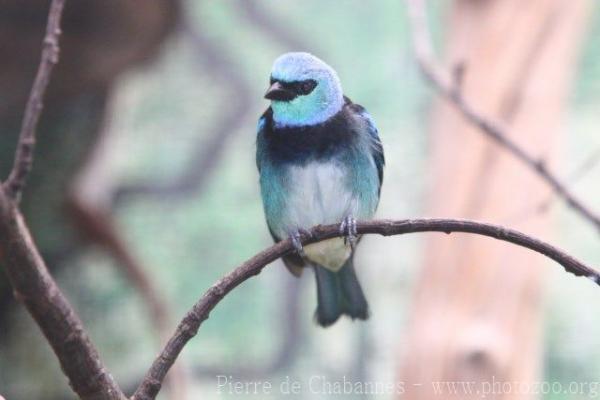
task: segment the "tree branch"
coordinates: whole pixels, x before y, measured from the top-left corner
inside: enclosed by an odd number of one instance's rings
[[[288,239],[276,244],[254,256],[210,287],[186,315],[165,347],[156,359],[132,398],[132,400],[154,400],[160,389],[163,379],[188,341],[195,336],[202,322],[208,318],[211,311],[230,291],[249,278],[260,273],[266,265],[293,251],[292,242]],[[544,255],[562,265],[565,270],[578,276],[584,276],[599,284],[600,276],[597,271],[557,248],[540,240],[517,231],[496,225],[466,220],[448,219],[416,219],[412,220],[377,220],[357,223],[358,234],[376,234],[387,236],[421,232],[441,232],[449,234],[453,232],[470,233],[489,237],[524,247]],[[313,227],[310,237],[304,235],[301,242],[305,245],[340,236],[339,224]]]
[[[462,94],[461,83],[464,66],[460,65],[453,71],[452,78],[435,63],[427,21],[424,0],[406,0],[409,10],[415,55],[421,71],[424,76],[436,91],[460,112],[466,120],[476,127],[484,134],[506,150],[533,172],[539,176],[553,191],[556,195],[565,201],[567,205],[600,231],[600,216],[571,192],[563,181],[550,171],[544,161],[533,156],[510,138],[504,126],[479,112]]]
[[[53,0],[50,7],[40,63],[25,110],[13,166],[7,181],[3,184],[7,196],[18,203],[28,175],[32,167],[35,144],[35,133],[43,106],[43,100],[54,65],[59,61],[59,49],[60,23],[65,0]]]
[[[35,245],[18,209],[18,203],[28,175],[32,167],[36,128],[42,111],[44,94],[48,85],[53,67],[58,62],[59,46],[60,22],[65,0],[52,0],[50,7],[40,64],[27,104],[15,156],[13,167],[7,180],[0,187],[0,261],[4,266],[16,298],[24,304],[44,334],[58,358],[61,366],[73,389],[83,400],[124,400],[124,396],[109,373],[105,369],[80,320],[50,275]]]
[[[15,204],[4,191],[0,189],[0,263],[4,266],[16,298],[24,304],[42,331],[58,358],[61,366],[73,389],[82,400],[122,400],[124,397],[110,374],[106,371],[79,318],[50,275],[26,227],[22,217]]]

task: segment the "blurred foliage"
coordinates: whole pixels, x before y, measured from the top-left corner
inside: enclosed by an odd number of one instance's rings
[[[250,116],[227,144],[226,151],[204,192],[178,203],[137,200],[124,203],[115,211],[129,243],[172,304],[173,318],[178,319],[214,281],[271,242],[262,215],[254,161],[255,121],[268,103],[262,99],[272,60],[285,51],[292,51],[245,17],[236,0],[214,2],[187,2],[186,16],[243,73],[255,96]],[[420,215],[427,183],[427,124],[431,92],[425,87],[410,52],[405,12],[402,2],[387,0],[375,4],[354,0],[338,1],[268,2],[264,0],[256,3],[307,45],[307,49],[330,63],[339,73],[347,96],[366,107],[377,122],[388,160],[379,216],[399,218]],[[107,127],[113,141],[109,163],[118,183],[149,178],[159,181],[171,179],[186,167],[190,152],[197,140],[208,140],[220,115],[228,112],[230,90],[227,79],[209,74],[198,61],[198,50],[184,33],[170,40],[158,62],[133,72],[123,79],[111,103],[112,115]],[[385,239],[365,237],[356,263],[371,304],[373,317],[363,325],[342,321],[328,330],[316,329],[312,321],[315,298],[311,272],[307,270],[302,298],[299,356],[289,367],[266,379],[278,382],[288,375],[304,381],[314,375],[328,375],[335,381],[345,375],[358,380],[386,382],[394,380],[401,353],[413,283],[422,243],[418,235]],[[135,384],[156,353],[157,343],[139,298],[103,253],[91,250],[59,273],[58,281],[81,314],[109,368],[123,385]],[[281,328],[280,305],[285,294],[286,272],[279,262],[240,287],[219,305],[184,352],[182,360],[186,366],[208,366],[226,371],[239,364],[265,364],[277,349]],[[600,297],[593,284],[566,275],[549,262],[546,332],[546,379],[561,382],[593,380],[600,375],[600,322],[594,310],[600,308]],[[53,398],[68,390],[55,360],[28,317],[22,311],[11,319],[12,332],[20,338],[16,347],[0,349],[0,390],[11,400]],[[600,147],[600,112],[600,7],[596,5],[564,128],[566,151],[560,170],[567,176],[592,152]],[[561,231],[555,241],[593,265],[600,265],[599,235],[561,205],[557,207]],[[574,189],[586,199],[600,198],[600,165],[575,184]],[[192,398],[217,399],[215,377],[202,377],[194,385]],[[440,1],[434,11],[436,35],[439,40],[446,1]],[[585,396],[559,397],[576,400]]]

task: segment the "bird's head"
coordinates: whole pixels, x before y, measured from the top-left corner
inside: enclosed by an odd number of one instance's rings
[[[284,54],[275,60],[271,73],[270,86],[264,97],[270,100],[275,124],[279,126],[302,126],[319,124],[325,121],[337,113],[342,107],[344,103],[343,93],[340,81],[336,73],[330,66],[311,54],[302,52],[294,52]]]

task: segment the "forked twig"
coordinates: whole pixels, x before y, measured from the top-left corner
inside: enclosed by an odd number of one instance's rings
[[[416,58],[422,73],[436,91],[460,112],[468,122],[477,127],[480,131],[506,150],[542,179],[553,191],[560,198],[564,200],[567,205],[600,231],[600,216],[567,188],[566,184],[553,173],[549,169],[544,160],[534,156],[511,139],[504,126],[481,113],[464,96],[461,89],[461,74],[454,72],[451,78],[434,60],[430,34],[428,28],[424,0],[406,0],[408,5],[413,37],[413,44]]]

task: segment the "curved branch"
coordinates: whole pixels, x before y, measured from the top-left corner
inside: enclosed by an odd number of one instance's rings
[[[65,0],[53,0],[50,7],[40,63],[26,106],[12,169],[7,180],[3,185],[8,198],[18,203],[28,175],[32,168],[36,129],[43,107],[43,101],[53,68],[57,64],[59,56],[59,49],[60,23]]]
[[[460,112],[465,119],[496,143],[506,150],[545,182],[557,196],[564,200],[566,204],[600,231],[600,216],[567,188],[566,184],[554,174],[542,160],[535,157],[511,139],[502,125],[479,112],[464,96],[461,90],[461,83],[464,66],[460,65],[455,69],[452,79],[434,61],[431,39],[427,24],[424,0],[407,0],[412,28],[413,44],[416,58],[423,75],[436,91]]]
[[[213,378],[218,375],[228,374],[243,380],[263,379],[286,368],[294,361],[299,349],[298,343],[303,333],[300,324],[300,301],[301,289],[305,280],[297,279],[286,272],[286,282],[284,291],[285,298],[277,304],[279,314],[286,314],[278,320],[279,327],[272,337],[278,337],[282,339],[278,349],[274,351],[272,356],[264,363],[241,363],[226,365],[215,365],[197,364],[190,367],[195,378]],[[143,377],[139,376],[132,379],[122,386],[125,393],[134,393]]]
[[[266,265],[293,251],[291,242],[288,238],[259,253],[221,279],[210,288],[205,293],[185,316],[178,326],[175,332],[161,353],[155,360],[131,400],[153,400],[161,388],[162,381],[188,341],[195,336],[202,322],[208,318],[211,311],[230,291],[249,278],[260,273]],[[524,247],[544,255],[562,265],[565,270],[577,276],[585,276],[600,285],[600,274],[594,269],[586,265],[558,248],[540,240],[517,231],[497,225],[467,220],[451,219],[416,219],[412,220],[377,220],[357,223],[358,234],[376,234],[387,236],[421,232],[441,232],[449,234],[455,232],[470,233],[489,237]],[[310,236],[302,236],[302,243],[305,245],[340,236],[339,225],[318,226],[310,230]]]

